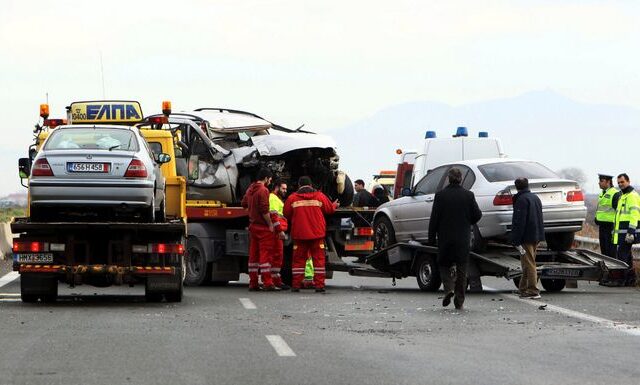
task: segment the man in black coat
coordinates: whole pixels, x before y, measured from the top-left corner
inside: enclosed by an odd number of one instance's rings
[[[461,187],[462,177],[461,171],[457,168],[452,168],[448,172],[449,185],[441,191],[436,193],[429,224],[429,245],[435,245],[437,238],[438,252],[438,264],[441,278],[443,282],[445,294],[442,304],[448,306],[455,294],[454,303],[456,309],[462,309],[465,297],[467,264],[470,250],[470,237],[472,226],[478,222],[482,215],[473,193]]]
[[[528,178],[520,178],[515,180],[515,185],[518,192],[513,199],[513,206],[512,229],[510,236],[511,244],[518,248],[521,256],[522,276],[519,283],[519,289],[520,297],[525,298],[536,299],[541,298],[537,287],[536,254],[537,247],[540,242],[545,240],[542,208],[542,204],[539,198],[529,190]]]

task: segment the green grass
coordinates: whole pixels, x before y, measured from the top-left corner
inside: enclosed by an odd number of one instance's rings
[[[4,223],[10,221],[12,217],[16,217],[25,216],[26,214],[26,208],[18,207],[13,207],[11,208],[0,208],[0,223]]]

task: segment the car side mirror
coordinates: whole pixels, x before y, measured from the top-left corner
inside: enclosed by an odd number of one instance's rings
[[[29,177],[30,174],[31,162],[30,158],[21,158],[20,157],[18,167],[19,165],[19,175],[21,179],[25,179]]]
[[[167,163],[171,161],[171,157],[169,154],[163,153],[161,153],[156,155],[156,161],[161,164]]]
[[[193,155],[189,157],[188,164],[188,179],[194,181],[198,179],[199,179],[199,156],[197,155]]]
[[[401,194],[403,197],[408,196],[412,196],[413,194],[412,190],[413,189],[406,187],[402,189]]]

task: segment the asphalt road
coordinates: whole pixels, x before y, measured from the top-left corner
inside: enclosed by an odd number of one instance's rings
[[[578,288],[543,296],[543,301],[521,300],[511,294],[513,283],[500,279],[483,279],[488,292],[468,295],[465,312],[440,307],[442,293],[420,293],[414,279],[401,280],[395,288],[389,280],[357,278],[339,274],[329,282],[327,293],[248,292],[246,283],[233,283],[226,287],[188,288],[181,304],[145,304],[141,288],[61,288],[61,298],[56,304],[24,304],[19,301],[19,278],[0,288],[0,384],[389,384],[638,384],[640,376],[640,294],[637,289],[600,287],[596,284],[581,283]]]

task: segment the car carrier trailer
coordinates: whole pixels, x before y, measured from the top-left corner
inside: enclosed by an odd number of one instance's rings
[[[436,261],[438,251],[437,247],[423,245],[416,242],[409,243],[397,243],[368,255],[363,263],[336,261],[330,261],[326,269],[348,272],[351,276],[365,276],[398,279],[415,276],[420,289],[427,291],[437,291],[441,284]],[[566,251],[553,251],[539,248],[536,259],[537,271],[543,288],[548,291],[560,291],[569,283],[575,283],[580,280],[603,282],[620,278],[628,267],[624,262],[587,249],[573,249]],[[483,253],[471,252],[467,271],[472,290],[481,290],[480,277],[485,276],[503,277],[512,280],[517,284],[522,274],[519,254],[511,245],[493,244]]]

